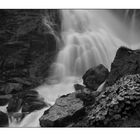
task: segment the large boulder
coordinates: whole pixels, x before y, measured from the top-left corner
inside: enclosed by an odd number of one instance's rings
[[[37,91],[33,90],[26,90],[18,93],[18,97],[23,99],[24,101],[25,102],[30,99],[30,100],[33,99],[37,99],[39,97],[39,93]]]
[[[20,94],[22,95],[20,95],[23,100],[22,108],[22,112],[24,113],[28,113],[32,112],[36,110],[39,110],[49,105],[43,101],[45,100],[43,98],[39,96],[38,92],[34,90],[28,90],[30,91],[26,91],[22,93]]]
[[[22,112],[25,113],[30,113],[36,110],[39,110],[45,107],[47,107],[47,105],[44,101],[40,100],[35,100],[37,101],[27,102],[29,103],[25,102],[22,107]]]
[[[79,84],[74,84],[74,87],[75,91],[81,90],[81,92],[84,88],[84,86]]]
[[[30,113],[36,110],[39,110],[47,106],[47,103],[45,103],[43,98],[40,97],[37,91],[31,90],[27,90],[22,92],[17,93],[14,95],[13,96],[9,101],[8,105],[7,110],[9,113],[13,113],[18,112],[22,107],[22,113]]]
[[[72,121],[74,121],[74,119],[78,119],[79,117],[83,115],[84,109],[83,101],[78,98],[76,98],[75,93],[73,93],[71,94],[65,95],[60,97],[60,98],[56,100],[55,105],[52,105],[54,106],[50,107],[50,109],[45,111],[43,116],[40,119],[40,125],[43,127],[59,127],[66,126]]]
[[[9,123],[8,119],[8,115],[5,113],[1,111],[0,112],[0,127],[7,127]]]
[[[77,122],[82,119],[85,115],[85,111],[86,107],[90,105],[95,103],[95,98],[94,94],[91,93],[93,92],[82,91],[78,91],[73,93],[65,95],[64,95],[57,99],[54,105],[44,112],[43,116],[41,117],[39,121],[40,121],[40,125],[43,127],[60,127],[69,126],[73,123]]]
[[[83,78],[83,84],[87,86],[85,87],[87,87],[93,90],[97,90],[100,85],[105,81],[108,76],[109,72],[108,69],[103,65],[101,64],[96,67],[91,68],[84,74],[82,78]]]
[[[112,64],[111,65],[111,70],[109,74],[108,78],[106,82],[106,85],[109,86],[113,85],[117,80],[126,75],[131,74],[136,74],[140,73],[140,50],[132,50],[128,48],[124,47],[120,47],[117,51],[116,55]]]
[[[17,112],[19,111],[22,105],[23,100],[17,96],[15,94],[10,100],[8,104],[7,109],[8,113],[12,113]]]

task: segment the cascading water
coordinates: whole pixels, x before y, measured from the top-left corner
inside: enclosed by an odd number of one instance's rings
[[[45,99],[48,103],[52,104],[55,102],[56,98],[64,94],[70,93],[70,92],[74,91],[73,84],[80,81],[82,75],[91,67],[95,66],[99,64],[104,64],[110,70],[110,65],[115,55],[116,51],[118,47],[124,45],[128,46],[132,49],[133,42],[128,35],[133,31],[127,25],[120,21],[121,20],[113,15],[110,11],[106,10],[62,10],[62,28],[61,35],[64,47],[62,49],[59,53],[56,62],[52,66],[54,73],[50,77],[51,84],[49,85],[45,84],[41,86],[36,89]],[[29,115],[20,123],[19,127],[35,127],[39,126],[39,118],[43,115],[44,109],[40,110]],[[33,123],[29,121],[33,119],[31,118],[36,118]]]
[[[62,38],[64,42],[64,49],[58,54],[58,58],[56,64],[56,75],[62,77],[60,78],[64,79],[69,76],[81,76],[85,71],[91,67],[95,66],[102,63],[103,64],[107,67],[109,68],[115,54],[116,50],[119,46],[124,44],[125,45],[124,41],[123,43],[119,38],[116,38],[111,30],[107,26],[107,20],[105,16],[106,12],[104,13],[100,11],[82,10],[66,10],[62,11],[63,16],[62,33]]]

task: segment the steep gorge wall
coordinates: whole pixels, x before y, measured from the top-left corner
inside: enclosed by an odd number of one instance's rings
[[[1,80],[5,82],[10,79],[14,77],[19,77],[23,78],[23,77],[32,81],[35,81],[35,85],[40,83],[44,78],[48,76],[48,71],[51,64],[54,60],[58,50],[58,44],[59,38],[58,36],[61,28],[60,24],[60,15],[59,10],[55,10],[35,9],[1,9],[0,12],[0,68]]]

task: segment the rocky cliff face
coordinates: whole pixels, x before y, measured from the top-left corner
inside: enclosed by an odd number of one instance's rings
[[[46,103],[40,99],[38,93],[29,90],[43,83],[45,79],[50,73],[50,67],[52,63],[55,59],[55,57],[58,51],[59,37],[58,35],[61,28],[60,23],[60,15],[58,10],[42,10],[44,9],[28,10],[21,9],[14,10],[4,9],[0,11],[0,95],[1,105],[5,105],[8,103],[7,111],[11,113],[16,112],[22,107],[22,112],[28,113],[46,106]],[[26,97],[21,96],[21,92],[27,95]]]
[[[0,48],[0,66],[1,80],[5,81],[6,80],[15,77],[27,77],[27,79],[32,80],[38,82],[48,75],[48,71],[50,64],[54,61],[55,55],[57,52],[57,45],[58,39],[57,35],[60,28],[60,22],[59,15],[57,10],[4,10],[0,10],[0,19],[1,17],[0,24],[0,43],[1,41]]]

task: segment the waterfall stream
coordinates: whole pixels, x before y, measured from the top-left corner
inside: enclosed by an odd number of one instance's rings
[[[45,84],[41,86],[36,89],[45,99],[45,101],[53,105],[55,101],[61,95],[70,93],[74,91],[73,84],[76,83],[81,83],[81,78],[84,73],[91,67],[96,66],[99,64],[104,64],[109,70],[112,62],[115,56],[116,50],[121,46],[127,46],[134,49],[138,49],[138,42],[137,35],[134,31],[134,24],[133,26],[133,31],[130,27],[114,14],[110,11],[106,10],[62,10],[62,28],[61,35],[63,43],[64,43],[57,57],[56,62],[52,66],[54,73],[50,76],[50,80],[53,83],[49,85]],[[39,127],[39,119],[47,108],[37,111],[36,111],[26,116],[20,124],[15,125],[11,124],[11,127]],[[132,23],[135,24],[134,17]]]

